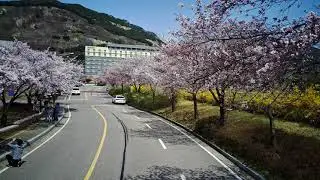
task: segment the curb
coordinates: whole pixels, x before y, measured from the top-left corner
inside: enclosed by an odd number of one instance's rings
[[[50,132],[64,117],[65,113],[65,111],[63,107],[63,111],[62,115],[55,124],[52,125],[45,130],[39,134],[35,136],[28,140],[26,141],[29,142],[31,144],[38,140],[39,139],[43,136]],[[1,155],[0,156],[0,162],[6,160],[6,155],[10,154],[10,152],[6,152]]]
[[[157,116],[166,120],[178,126],[183,129],[189,133],[193,135],[220,153],[236,165],[242,170],[244,171],[252,177],[257,180],[265,180],[265,178],[261,175],[245,165],[237,159],[228,153],[224,150],[219,147],[215,144],[211,142],[210,142],[198,134],[194,132],[190,129],[185,127],[181,124],[162,116],[162,115],[155,113],[151,111],[146,110],[132,105],[128,105],[135,108]]]
[[[29,121],[29,120],[42,115],[44,111],[41,111],[41,112],[34,114],[28,117],[22,119],[14,122],[13,124],[21,126],[20,125],[22,124],[28,121]]]
[[[44,131],[32,138],[28,140],[27,141],[31,144],[33,143],[40,138],[52,130],[63,118],[65,113],[64,111],[65,111],[63,107],[63,111],[62,115],[55,124],[52,125]]]
[[[39,112],[41,113],[37,113],[24,118],[16,121],[11,125],[3,128],[0,128],[0,133],[4,133],[20,127],[21,126],[25,123],[32,119],[42,115],[43,112]]]

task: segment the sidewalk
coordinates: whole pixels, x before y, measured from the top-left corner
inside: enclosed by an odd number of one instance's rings
[[[41,117],[39,121],[36,122],[31,124],[24,128],[17,129],[11,132],[7,133],[0,134],[0,156],[4,154],[9,150],[7,146],[6,146],[8,142],[10,142],[12,138],[19,138],[26,141],[34,137],[48,129],[48,128],[54,124],[55,123],[50,123],[46,121],[44,117]],[[64,113],[60,113],[59,115],[59,119],[61,119],[64,115]],[[65,107],[61,107],[62,109]]]

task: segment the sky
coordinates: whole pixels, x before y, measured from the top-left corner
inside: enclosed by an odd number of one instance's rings
[[[146,30],[151,31],[155,33],[161,37],[166,37],[170,30],[174,30],[177,26],[175,19],[177,14],[183,11],[179,7],[179,3],[183,2],[186,6],[191,5],[194,0],[61,0],[61,2],[69,3],[73,3],[80,4],[88,8],[95,10],[99,12],[103,12],[114,16],[115,17],[128,20],[131,23],[140,26]]]
[[[178,25],[175,19],[177,14],[181,13],[185,15],[191,15],[190,11],[191,7],[195,0],[60,0],[61,2],[70,3],[80,4],[90,9],[100,12],[106,13],[114,16],[115,17],[128,20],[131,23],[140,26],[146,30],[156,33],[160,38],[164,38],[168,37],[169,32],[177,29]],[[295,9],[291,9],[288,13],[289,16],[299,16],[304,13],[302,9],[313,9],[314,4],[320,4],[320,0],[301,0],[304,2],[299,10]],[[184,8],[180,8],[179,4],[184,3]]]

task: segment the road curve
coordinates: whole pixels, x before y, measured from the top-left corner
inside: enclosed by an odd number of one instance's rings
[[[103,92],[103,87],[85,86],[80,96],[71,96],[67,103],[70,107],[70,112],[71,116],[66,116],[63,120],[61,126],[56,129],[62,128],[53,138],[28,155],[25,159],[26,162],[19,168],[10,168],[4,171],[0,175],[0,179],[7,179],[58,180],[99,179],[114,180],[122,179],[135,180],[147,179],[154,180],[162,179],[175,180],[179,180],[190,179],[194,180],[211,179],[252,179],[231,162],[213,149],[192,135],[180,128],[158,117],[131,107],[126,105],[112,105],[110,96]],[[33,146],[27,151],[32,151]]]

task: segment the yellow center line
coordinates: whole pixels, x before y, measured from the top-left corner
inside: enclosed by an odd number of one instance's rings
[[[104,117],[101,112],[99,112],[93,105],[92,108],[93,109],[101,116],[102,120],[103,118],[104,126],[103,133],[101,138],[100,143],[97,150],[93,160],[87,173],[84,178],[84,180],[89,180],[94,170],[94,169],[99,157],[104,144],[105,139],[107,132],[107,122],[105,118]]]

